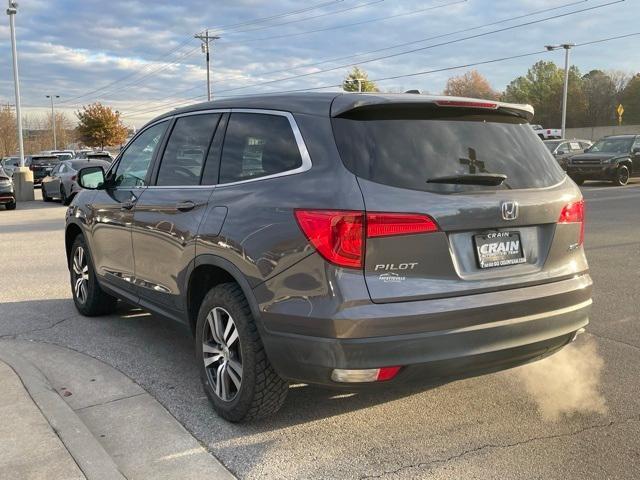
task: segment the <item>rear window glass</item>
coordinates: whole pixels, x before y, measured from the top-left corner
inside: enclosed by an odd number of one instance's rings
[[[233,113],[230,118],[225,137],[221,162],[220,177],[220,183],[228,183],[271,175],[295,169],[302,165],[301,155],[288,119],[279,115],[243,113]]]
[[[334,134],[341,157],[347,168],[360,177],[379,183],[409,189],[445,193],[484,189],[516,189],[548,187],[562,181],[564,174],[545,145],[541,142],[524,119],[502,114],[481,115],[453,113],[449,116],[421,118],[413,113],[409,119],[401,114],[377,113],[372,114],[360,114],[333,119]],[[507,175],[507,179],[498,186],[427,183],[428,179],[459,175],[484,173]]]
[[[55,157],[33,157],[32,159],[32,163],[33,165],[46,164],[59,163],[60,159],[59,158],[54,156]]]

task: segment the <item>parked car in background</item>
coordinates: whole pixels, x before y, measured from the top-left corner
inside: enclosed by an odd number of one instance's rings
[[[17,156],[13,156],[9,157],[5,157],[0,161],[0,165],[4,170],[5,174],[12,178],[13,174],[16,167],[18,167],[20,163],[20,158]]]
[[[82,159],[86,158],[86,156],[88,153],[92,153],[94,151],[91,149],[82,149],[78,150],[75,150],[75,158]]]
[[[544,140],[545,145],[556,159],[561,167],[566,171],[566,164],[568,158],[579,153],[583,153],[585,149],[589,148],[593,143],[587,140],[572,139],[572,140],[561,139],[559,140]]]
[[[606,137],[596,142],[582,154],[572,156],[567,163],[567,173],[579,186],[586,180],[601,180],[610,181],[617,185],[622,186],[626,185],[632,176],[640,176],[640,135],[618,135]]]
[[[77,173],[81,168],[93,166],[100,166],[106,170],[110,165],[110,161],[106,161],[101,159],[83,159],[65,160],[56,165],[48,175],[42,179],[41,185],[42,199],[47,202],[55,198],[59,199],[64,205],[68,205],[74,197],[81,189],[77,182]]]
[[[540,138],[543,140],[560,138],[562,137],[562,133],[560,129],[546,129],[539,125],[531,125],[531,127],[538,136]]]
[[[95,160],[106,160],[104,161],[112,162],[114,157],[108,152],[106,151],[97,151],[95,152],[91,151],[93,152],[86,153],[85,157],[86,159]]]
[[[60,161],[59,157],[55,155],[43,155],[40,154],[36,155],[29,156],[29,168],[33,173],[33,177],[34,185],[39,185],[44,177],[45,178]]]
[[[380,388],[393,389],[397,383],[483,374],[536,360],[568,345],[588,322],[592,285],[584,250],[584,204],[581,193],[527,125],[534,112],[530,106],[454,97],[411,94],[357,94],[320,93],[241,97],[189,106],[160,115],[141,129],[106,172],[100,167],[83,168],[78,174],[83,190],[66,213],[65,244],[73,300],[79,312],[90,317],[114,311],[118,298],[185,323],[193,330],[198,369],[207,395],[222,418],[240,421],[272,414],[283,404],[290,382],[343,387],[380,383]]]
[[[53,155],[57,156],[60,160],[67,160],[75,158],[75,152],[72,150],[52,150],[50,151],[44,151],[39,153],[42,155]]]
[[[16,200],[13,182],[11,177],[0,165],[0,205],[4,205],[7,210],[12,210],[16,208]]]

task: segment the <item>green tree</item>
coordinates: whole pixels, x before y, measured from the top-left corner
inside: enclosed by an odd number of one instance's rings
[[[623,123],[628,125],[631,124],[640,124],[640,73],[637,74],[631,79],[622,93],[621,102],[624,108]]]
[[[378,88],[374,82],[368,79],[368,73],[356,66],[354,66],[344,79],[342,86],[344,91],[351,92],[356,92],[360,91],[365,92],[379,92]]]
[[[532,104],[535,110],[535,122],[551,128],[560,126],[561,122],[562,102],[564,79],[564,71],[556,66],[554,62],[539,61],[530,68],[525,76],[518,77],[508,85],[502,99],[509,102]],[[580,126],[584,124],[586,105],[582,79],[579,70],[575,67],[571,67],[569,71],[569,79],[567,121],[567,127]]]
[[[81,111],[76,112],[79,122],[77,129],[78,135],[81,141],[87,145],[93,147],[99,146],[102,150],[105,146],[114,146],[123,144],[126,140],[127,136],[127,129],[122,122],[120,118],[120,113],[107,106],[103,106],[100,102],[81,107]]]
[[[585,117],[585,126],[598,126],[611,125],[615,120],[616,95],[617,97],[616,85],[611,77],[606,73],[600,70],[593,70],[582,77],[583,83],[583,89],[586,102]]]
[[[446,95],[487,99],[498,99],[500,95],[492,88],[488,80],[475,69],[458,76],[450,77],[447,81],[445,89],[443,93]]]

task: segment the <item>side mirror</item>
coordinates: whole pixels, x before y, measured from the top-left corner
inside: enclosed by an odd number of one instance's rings
[[[632,153],[635,155],[640,155],[640,147],[635,147],[634,149],[633,147]]]
[[[564,150],[560,150],[555,153],[558,155],[565,155],[567,152]]]
[[[80,169],[77,175],[78,183],[81,188],[85,189],[94,190],[103,188],[105,181],[105,172],[101,166],[93,166]]]

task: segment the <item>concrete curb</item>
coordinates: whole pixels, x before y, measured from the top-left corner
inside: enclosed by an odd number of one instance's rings
[[[132,480],[152,478],[158,480],[214,478],[218,480],[235,479],[233,475],[190,434],[162,405],[131,379],[106,363],[82,353],[52,344],[29,341],[0,339],[0,359],[15,371],[33,400],[88,480],[101,479]]]
[[[15,352],[7,342],[1,342],[0,359],[11,367],[17,374],[35,403],[61,440],[87,479],[111,479],[126,480],[115,463],[77,415],[51,386],[45,376],[30,362]]]

